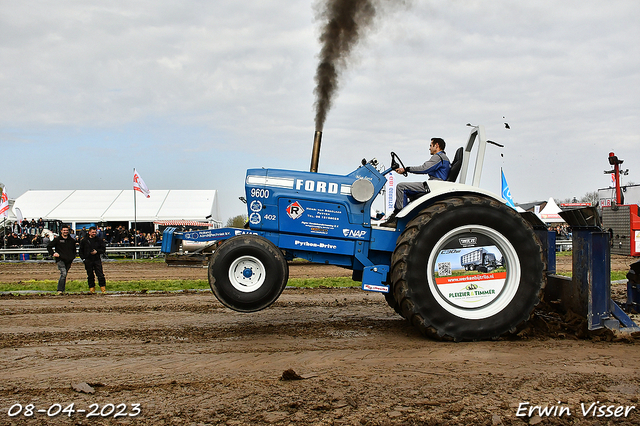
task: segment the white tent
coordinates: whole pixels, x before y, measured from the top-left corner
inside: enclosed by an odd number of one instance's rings
[[[59,219],[75,228],[75,224],[103,222],[134,222],[134,190],[30,190],[16,199],[14,207],[19,207],[24,218],[32,219]],[[136,222],[148,222],[170,220],[213,221],[221,224],[216,190],[153,190],[150,199],[136,193]]]
[[[544,209],[542,209],[538,215],[543,222],[548,223],[563,223],[565,222],[558,213],[562,211],[560,207],[556,204],[553,198],[549,198],[549,199]]]

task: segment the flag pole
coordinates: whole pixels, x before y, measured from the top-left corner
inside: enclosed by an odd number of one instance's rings
[[[134,247],[138,246],[137,245],[137,210],[136,201],[137,197],[135,193],[137,191],[142,192],[148,199],[150,196],[150,192],[141,177],[137,173],[137,171],[134,167],[134,180],[133,184],[134,194],[134,236],[133,234],[134,242]],[[134,249],[134,258],[138,258],[135,254],[135,250]]]
[[[6,221],[8,213],[8,207],[7,208],[7,210],[2,212],[3,219],[2,226],[2,228],[3,248],[6,249],[7,238],[6,227]],[[2,184],[0,184],[0,199],[1,200],[6,196],[7,200],[7,206],[8,206],[8,196],[5,191],[5,186]],[[0,208],[0,209],[4,208],[2,206],[3,202],[1,201],[0,200]],[[6,256],[3,252],[3,260],[6,260]]]
[[[135,186],[133,191],[134,199],[134,233],[133,237],[134,241],[134,247],[136,247],[137,238],[136,233],[137,235],[137,214],[136,197],[136,193]],[[137,257],[136,254],[137,254],[135,250],[134,252],[134,261]],[[134,169],[134,176],[135,174],[135,167]]]

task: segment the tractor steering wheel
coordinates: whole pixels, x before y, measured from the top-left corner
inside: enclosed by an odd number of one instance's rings
[[[394,171],[400,167],[404,169],[406,169],[402,161],[395,152],[391,152],[391,167]],[[408,177],[408,173],[405,171],[402,176]]]

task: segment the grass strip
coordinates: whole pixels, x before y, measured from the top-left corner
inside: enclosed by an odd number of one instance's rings
[[[629,271],[611,271],[611,281],[626,280],[626,275]],[[565,276],[568,277],[572,277],[572,273],[570,272],[558,272],[557,275]]]
[[[107,291],[130,292],[165,291],[198,290],[210,288],[207,280],[147,280],[113,281],[107,280]],[[334,288],[361,287],[361,283],[353,281],[350,277],[336,277],[332,278],[290,278],[286,286],[300,288]],[[41,292],[55,292],[57,288],[57,280],[32,280],[16,283],[0,283],[0,292],[28,291]],[[68,280],[66,286],[66,293],[79,293],[88,291],[88,286],[86,280]],[[611,271],[611,281],[625,280],[627,271]],[[571,273],[563,272],[558,274],[571,277]]]
[[[335,277],[333,278],[295,278],[289,279],[287,286],[301,288],[332,288],[355,287],[361,287],[363,283],[354,281],[349,277]]]
[[[148,280],[114,281],[107,280],[107,291],[114,291],[124,292],[133,291],[141,292],[150,291],[177,291],[186,290],[209,289],[209,285],[207,280]],[[286,285],[301,288],[328,288],[351,287],[360,287],[361,283],[352,281],[350,277],[341,277],[337,278],[305,278],[307,279],[293,278]],[[31,280],[18,283],[0,283],[0,292],[27,291],[55,292],[57,288],[57,280]],[[69,293],[73,293],[88,292],[88,287],[87,282],[83,280],[67,280],[65,291]]]
[[[107,291],[173,291],[209,288],[207,280],[144,280],[122,281],[113,281],[107,280]],[[32,291],[55,292],[57,289],[57,280],[31,280],[18,283],[0,283],[0,291],[8,292],[15,291]],[[68,280],[66,284],[65,291],[70,293],[83,292],[88,292],[88,285],[86,280]],[[99,292],[99,287],[96,282],[96,287]]]

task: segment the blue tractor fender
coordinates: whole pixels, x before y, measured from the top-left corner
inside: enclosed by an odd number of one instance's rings
[[[426,182],[429,188],[429,192],[412,201],[397,214],[398,222],[398,230],[404,229],[405,224],[419,214],[422,210],[436,202],[446,198],[465,195],[475,195],[487,198],[491,198],[506,205],[506,201],[496,194],[478,187],[464,184],[434,180],[430,180]]]

